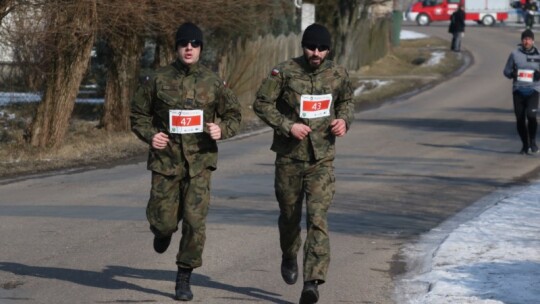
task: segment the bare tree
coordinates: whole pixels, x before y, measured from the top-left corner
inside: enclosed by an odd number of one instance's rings
[[[110,55],[107,66],[107,80],[104,109],[101,124],[107,131],[129,131],[129,103],[139,75],[139,64],[143,42],[148,39],[153,39],[159,47],[157,65],[167,65],[174,57],[174,34],[179,24],[186,21],[196,22],[206,33],[205,50],[215,50],[211,54],[216,62],[221,53],[232,40],[242,37],[252,37],[272,31],[288,12],[284,12],[283,8],[291,5],[289,0],[217,0],[211,1],[185,0],[138,0],[134,1],[106,0],[1,0],[0,5],[0,18],[11,12],[15,17],[10,29],[10,43],[16,50],[16,59],[26,78],[27,87],[44,92],[29,131],[29,142],[36,147],[56,147],[61,145],[68,128],[79,86],[89,62],[92,45],[98,32],[101,40],[107,43]]]
[[[43,50],[47,52],[43,64],[43,70],[47,72],[42,100],[39,105],[31,127],[30,142],[33,146],[42,147],[58,147],[63,141],[68,128],[76,97],[78,93],[80,83],[87,68],[95,35],[96,15],[96,0],[71,1],[67,0],[50,0],[43,2],[41,8],[43,15],[46,16],[43,31]]]
[[[174,34],[178,26],[183,22],[190,21],[195,23],[202,27],[206,35],[205,44],[215,46],[218,51],[215,56],[215,60],[223,53],[223,48],[232,41],[241,38],[251,38],[270,33],[279,34],[283,33],[282,31],[275,33],[275,29],[284,30],[278,23],[285,23],[294,13],[294,6],[292,1],[288,0],[216,0],[210,1],[188,0],[152,0],[151,14],[149,14],[149,19],[152,24],[151,28],[158,39],[161,53],[166,48],[174,47]],[[171,59],[169,51],[165,51],[166,56],[161,57]]]
[[[98,17],[100,28],[99,33],[107,42],[110,54],[108,64],[107,83],[105,93],[105,102],[101,125],[108,131],[126,131],[130,130],[129,121],[129,105],[137,83],[140,57],[145,39],[153,39],[157,46],[154,66],[162,66],[170,63],[175,58],[174,45],[174,34],[178,26],[185,21],[191,21],[196,23],[208,32],[213,33],[220,32],[212,38],[221,41],[226,46],[233,37],[261,34],[266,30],[271,19],[279,19],[283,0],[268,1],[264,0],[215,0],[211,2],[194,0],[143,0],[139,1],[102,0],[98,1]]]
[[[350,69],[357,69],[366,64],[382,57],[389,51],[390,40],[389,39],[391,22],[390,18],[393,4],[392,0],[312,0],[317,6],[316,18],[318,22],[322,23],[328,26],[334,38],[333,52],[339,62],[346,65]]]
[[[15,65],[11,72],[14,79],[18,79],[23,87],[32,91],[37,91],[42,89],[43,81],[45,78],[42,70],[45,54],[44,52],[43,35],[44,20],[43,11],[40,3],[32,3],[19,0],[14,0],[9,13],[9,18],[6,18],[7,21],[3,24],[1,30],[3,41],[12,51],[12,58]]]
[[[13,0],[0,0],[0,23],[2,22],[3,18],[9,14],[14,8],[15,1]]]
[[[104,107],[100,125],[108,131],[130,131],[129,117],[130,109],[130,102],[138,82],[138,77],[140,69],[140,60],[144,43],[145,32],[144,27],[146,23],[145,16],[147,12],[146,1],[103,0],[98,2],[98,16],[101,36],[107,43],[109,56],[107,62],[107,80],[104,99]]]

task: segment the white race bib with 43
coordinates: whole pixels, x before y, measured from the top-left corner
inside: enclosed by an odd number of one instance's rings
[[[169,127],[170,133],[177,134],[199,133],[203,131],[203,110],[169,110],[169,121],[170,123]]]
[[[300,113],[300,117],[310,119],[330,116],[330,110],[332,102],[332,94],[326,94],[324,95],[301,95]]]

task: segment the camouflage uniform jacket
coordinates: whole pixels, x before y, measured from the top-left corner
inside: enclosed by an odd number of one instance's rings
[[[226,88],[223,83],[215,73],[198,63],[187,67],[178,60],[170,65],[157,70],[146,83],[140,86],[132,101],[131,116],[132,131],[143,141],[151,145],[152,138],[156,133],[161,132],[168,134],[170,140],[167,146],[162,150],[150,148],[147,169],[166,175],[196,176],[204,169],[216,170],[217,166],[217,144],[207,133],[206,123],[215,121],[216,117],[220,119],[218,123],[221,129],[222,139],[234,136],[239,130],[241,119],[240,105],[230,89]],[[169,110],[190,110],[203,110],[203,123],[205,132],[188,134],[169,134]]]
[[[344,119],[348,130],[353,119],[353,105],[351,85],[347,71],[329,60],[325,60],[315,71],[311,68],[305,58],[301,56],[282,63],[275,67],[259,88],[253,107],[256,114],[266,123],[274,129],[274,136],[271,149],[280,155],[299,160],[306,161],[317,160],[335,155],[335,135],[331,134],[330,125],[331,121],[337,118]],[[317,118],[307,119],[300,117],[300,98],[302,94],[318,95],[331,94],[333,99],[330,110],[330,116]],[[310,127],[312,131],[309,135],[301,141],[293,137],[290,133],[293,123],[301,123]]]

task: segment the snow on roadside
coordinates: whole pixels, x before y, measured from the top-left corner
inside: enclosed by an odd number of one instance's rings
[[[441,304],[500,304],[507,303],[536,304],[540,298],[540,236],[540,181],[527,187],[507,190],[502,193],[495,193],[483,199],[452,219],[422,236],[419,242],[405,248],[403,252],[410,267],[407,274],[398,282],[396,294],[399,303],[420,304],[436,303]]]
[[[39,102],[41,99],[41,94],[35,93],[11,92],[0,92],[0,105],[4,105],[9,103],[28,102]],[[77,98],[75,102],[84,103],[103,103],[103,98]]]
[[[360,85],[360,86],[355,89],[353,93],[354,96],[358,96],[362,94],[362,92],[371,90],[376,89],[389,84],[393,82],[392,81],[384,80],[379,80],[376,79],[372,80],[363,80],[359,81]]]
[[[446,53],[442,51],[436,51],[432,53],[431,54],[430,59],[425,63],[422,65],[427,66],[435,66],[439,64],[445,57],[445,55]]]
[[[400,35],[400,39],[403,40],[407,40],[418,39],[427,38],[428,36],[424,34],[412,31],[405,30],[401,30]]]

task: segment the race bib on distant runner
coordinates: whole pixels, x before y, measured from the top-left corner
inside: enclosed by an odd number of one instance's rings
[[[203,131],[203,110],[169,110],[169,119],[170,125],[169,127],[170,133],[178,134],[199,133]]]
[[[533,82],[534,72],[534,70],[518,69],[517,74],[517,79],[518,81],[529,82]]]
[[[332,100],[332,94],[326,94],[324,95],[301,95],[300,113],[300,117],[310,119],[330,116],[330,111]]]

